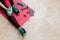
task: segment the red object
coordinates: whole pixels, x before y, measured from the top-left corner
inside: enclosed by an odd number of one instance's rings
[[[21,10],[22,6],[21,6],[16,3],[20,1],[23,2],[20,0],[13,0],[15,5],[16,5],[20,12],[20,13],[21,14],[17,15],[13,12],[12,14],[16,19],[20,26],[21,24],[21,26],[30,18],[30,14],[28,12],[30,8],[23,10],[24,11]],[[0,10],[0,14],[2,14],[7,20],[7,17],[2,10]],[[7,0],[5,0],[5,2],[9,8],[10,5],[10,2]],[[25,3],[25,5],[26,5],[26,4]]]

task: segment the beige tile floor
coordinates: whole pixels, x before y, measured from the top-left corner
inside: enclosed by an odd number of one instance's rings
[[[35,10],[35,16],[31,17],[23,26],[26,30],[27,32],[27,36],[26,34],[25,38],[21,37],[21,36],[17,30],[17,28],[16,30],[13,26],[12,28],[13,25],[8,22],[4,17],[3,19],[0,15],[0,21],[1,19],[0,24],[0,40],[60,40],[60,0],[29,0],[31,1],[27,0],[22,0],[32,8]],[[7,23],[8,23],[8,24],[7,25]]]

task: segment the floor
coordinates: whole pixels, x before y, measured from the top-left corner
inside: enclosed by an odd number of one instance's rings
[[[23,28],[25,28],[27,32],[27,36],[26,34],[25,38],[22,37],[17,30],[17,28],[16,30],[13,26],[12,28],[13,25],[9,23],[6,19],[1,16],[0,17],[0,21],[1,19],[0,24],[0,40],[60,40],[60,30],[59,32],[60,28],[60,0],[29,0],[31,1],[27,0],[22,0],[32,8],[35,10],[35,16],[31,17],[23,26]],[[5,23],[5,21],[6,21],[6,22]],[[7,23],[8,23],[8,24],[7,25]],[[8,27],[7,28],[7,26],[8,26]]]

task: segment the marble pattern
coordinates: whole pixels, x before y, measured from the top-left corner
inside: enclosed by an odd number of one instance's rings
[[[35,16],[31,17],[22,27],[26,29],[27,33],[28,34],[24,37],[26,38],[21,37],[21,36],[17,30],[17,29],[14,28],[12,24],[10,24],[7,20],[0,16],[0,40],[60,40],[60,30],[59,32],[60,28],[60,0],[29,0],[31,1],[27,0],[22,0],[32,8],[35,10]],[[8,23],[8,24],[7,25],[7,23]]]

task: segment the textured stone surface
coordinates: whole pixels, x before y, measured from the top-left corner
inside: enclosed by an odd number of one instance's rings
[[[3,20],[4,18],[1,17],[0,18],[1,21],[0,21],[0,40],[60,40],[60,0],[23,0],[26,4],[28,4],[29,6],[35,10],[35,16],[32,17],[23,26],[26,30],[27,31],[27,34],[26,37],[23,39],[17,30],[17,29],[14,28],[14,27],[12,27],[13,25],[10,24],[9,22],[7,22],[6,20]],[[6,21],[6,22],[5,21]],[[7,23],[6,23],[7,22]],[[7,24],[8,23],[8,24]]]

